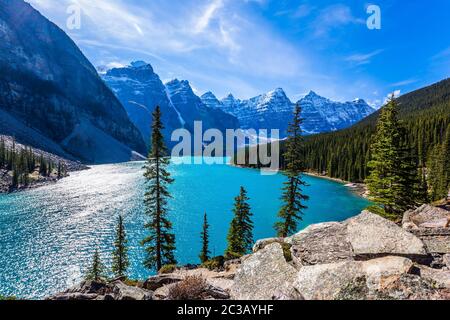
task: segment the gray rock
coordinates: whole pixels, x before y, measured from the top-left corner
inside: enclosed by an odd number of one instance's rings
[[[50,297],[49,300],[152,300],[153,292],[137,287],[127,285],[121,281],[117,280],[110,283],[93,281],[84,281],[77,286],[57,295]]]
[[[324,223],[313,225],[309,227],[297,234],[286,240],[286,242],[292,244],[292,254],[300,263],[300,265],[307,265],[324,264],[349,260],[353,260],[352,255],[352,249],[347,237],[347,231],[346,226],[340,223],[332,222],[330,223]]]
[[[396,255],[410,257],[414,259],[422,259],[427,257],[428,255],[423,242],[417,237],[396,225],[396,224],[368,211],[363,211],[360,215],[345,222],[347,226],[347,238],[351,245],[353,252],[355,258],[368,258],[387,255]]]
[[[424,266],[420,266],[419,268],[420,270],[420,274],[421,278],[428,280],[433,282],[440,288],[450,289],[450,271],[446,270],[435,269]]]
[[[392,284],[398,281],[398,279],[410,272],[413,266],[413,262],[407,258],[392,256],[364,261],[349,261],[327,264],[303,267],[299,272],[296,280],[294,286],[306,300],[352,300],[383,299],[389,297],[388,291],[392,289]],[[407,288],[402,288],[402,290],[407,290]]]
[[[279,300],[292,301],[296,301],[305,300],[303,296],[294,288],[285,288],[276,291],[272,298],[272,300]]]
[[[260,250],[264,248],[268,245],[274,243],[283,243],[285,239],[281,238],[265,238],[267,239],[262,239],[257,241],[253,247],[253,252],[255,253]]]
[[[369,260],[362,263],[362,269],[365,274],[366,278],[366,283],[368,287],[371,291],[381,291],[384,285],[390,281],[391,279],[401,275],[410,273],[413,268],[413,262],[409,259],[403,257],[393,256],[388,256],[386,257]]]
[[[410,230],[410,229],[425,228],[445,228],[449,227],[450,221],[450,212],[444,209],[425,204],[417,209],[405,212],[402,223],[403,228]]]
[[[146,300],[151,300],[152,298],[153,293],[150,291],[142,289],[137,287],[129,286],[120,281],[118,281],[113,283],[113,294],[114,300],[139,300],[137,301]]]
[[[341,262],[309,266],[305,266],[299,271],[293,286],[294,286],[306,300],[336,300],[344,290],[350,285],[357,282],[365,276],[361,266],[362,262],[348,261],[346,262]],[[364,287],[362,291],[366,291],[368,289]]]
[[[174,274],[162,274],[155,276],[151,277],[144,282],[143,287],[145,289],[149,290],[154,291],[164,286],[175,283],[180,282],[183,278],[182,276]]]
[[[450,254],[447,254],[443,255],[442,259],[443,263],[446,267],[446,268],[450,270]]]
[[[397,277],[386,283],[382,290],[376,293],[374,299],[393,300],[450,300],[450,290],[444,289],[436,288],[435,283],[416,275],[408,274],[404,274]]]
[[[450,211],[440,208],[425,204],[424,205],[414,210],[410,210],[405,212],[402,223],[403,225],[408,224],[412,224],[416,226],[416,227],[420,227],[425,224],[429,224],[431,225],[437,223],[437,222],[442,223],[442,221],[450,221]],[[439,226],[444,228],[445,226]]]
[[[272,243],[261,250],[245,259],[236,273],[233,286],[231,288],[231,298],[238,300],[271,300],[281,289],[281,292],[289,292],[296,277],[297,270],[290,264],[286,260],[283,253],[283,249],[281,245],[277,243]]]
[[[421,228],[416,230],[410,230],[411,232],[423,241],[427,250],[430,254],[445,254],[450,253],[450,228],[431,228],[429,229],[425,228]]]

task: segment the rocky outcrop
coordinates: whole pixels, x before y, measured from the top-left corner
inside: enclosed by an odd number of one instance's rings
[[[109,283],[93,281],[84,281],[79,285],[62,293],[49,298],[49,300],[151,300],[154,292],[133,286],[130,286],[119,280],[117,280]]]
[[[273,243],[268,245],[263,249],[248,257],[243,260],[242,265],[238,268],[231,291],[231,298],[238,300],[269,300],[276,296],[284,296],[291,297],[294,290],[292,284],[295,278],[297,271],[291,264],[287,262],[281,245],[277,243]]]
[[[55,297],[52,299],[115,299],[148,298],[165,300],[170,299],[191,299],[280,300],[381,300],[390,299],[407,300],[411,299],[440,300],[450,299],[450,285],[449,252],[441,256],[440,265],[428,263],[426,258],[430,253],[422,240],[394,223],[364,210],[360,215],[340,223],[334,222],[313,225],[291,237],[264,239],[257,242],[254,247],[254,253],[226,264],[225,271],[214,271],[188,268],[177,269],[173,273],[151,277],[137,288],[126,288],[124,282],[114,282],[107,284],[85,283],[78,287]]]
[[[302,267],[299,271],[296,280],[293,285],[297,290],[303,294],[306,299],[311,300],[361,299],[376,298],[378,294],[386,283],[409,272],[413,265],[412,261],[406,258],[398,257],[386,257],[362,262],[356,261],[351,261]]]
[[[338,262],[348,260],[353,260],[352,248],[351,245],[347,239],[347,229],[345,225],[340,223],[333,222],[314,225],[309,227],[290,238],[286,239],[286,242],[292,245],[292,253],[301,265],[312,265]]]
[[[356,217],[349,220],[345,223],[347,226],[347,238],[350,243],[353,250],[353,257],[358,258],[373,257],[387,255],[398,255],[416,258],[424,258],[428,255],[424,245],[421,240],[410,233],[402,229],[394,223],[368,211],[364,211],[363,213]]]
[[[241,266],[237,271],[231,294],[234,299],[318,299],[333,300],[362,299],[366,300],[385,299],[449,299],[447,283],[448,272],[444,270],[436,270],[420,264],[429,262],[430,253],[422,240],[394,223],[369,212],[365,211],[359,215],[341,223],[333,222],[313,225],[293,236],[285,239],[276,238],[260,240],[255,246],[253,254],[243,260]],[[286,247],[290,248],[291,258],[287,260]]]
[[[450,212],[444,209],[435,207],[428,205],[424,205],[415,210],[407,211],[404,215],[402,223],[403,228],[410,230],[430,229],[441,228],[450,228]]]
[[[408,211],[404,215],[402,223],[403,228],[409,231],[417,237],[422,240],[425,245],[427,252],[433,256],[432,266],[437,267],[445,267],[448,262],[444,258],[450,251],[450,211],[440,208],[428,205],[424,205],[417,209]]]

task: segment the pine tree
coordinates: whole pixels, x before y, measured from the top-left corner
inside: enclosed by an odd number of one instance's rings
[[[382,206],[387,216],[394,219],[399,217],[405,211],[415,205],[415,201],[414,196],[417,194],[414,188],[418,184],[414,177],[417,177],[417,172],[408,154],[408,152],[402,145],[401,137],[404,134],[402,125],[398,118],[397,111],[397,103],[393,96],[384,108],[383,106],[377,125],[377,129],[371,147],[371,159],[368,164],[370,175],[366,180],[370,193],[370,197],[372,201]]]
[[[426,169],[422,166],[418,171],[419,184],[417,190],[417,195],[416,197],[420,205],[421,204],[425,204],[430,202],[430,200],[428,192],[428,186],[426,174]]]
[[[279,237],[286,237],[298,231],[297,229],[298,221],[302,220],[301,216],[307,207],[303,203],[310,198],[302,193],[302,187],[307,186],[302,178],[302,174],[305,170],[302,151],[303,142],[301,125],[303,121],[301,118],[301,107],[297,105],[294,112],[294,117],[288,128],[288,137],[286,143],[286,150],[284,154],[285,168],[285,173],[287,180],[284,184],[282,200],[284,203],[277,216],[282,220],[275,224],[275,228]],[[328,164],[332,169],[332,161]]]
[[[443,195],[446,197],[450,194],[450,140],[450,123],[447,128],[446,133],[445,139],[443,143],[442,155],[443,163],[443,170],[445,182],[445,190],[447,193]]]
[[[61,162],[58,162],[57,175],[57,179],[61,179],[62,177],[62,167]]]
[[[168,201],[171,196],[168,190],[168,186],[174,182],[167,170],[170,160],[167,156],[167,151],[162,134],[163,126],[161,119],[161,111],[158,105],[153,113],[151,148],[146,164],[144,176],[146,180],[147,184],[144,202],[146,209],[146,214],[150,217],[150,221],[145,225],[149,232],[149,236],[142,241],[147,254],[144,264],[147,268],[160,270],[163,265],[176,264],[176,260],[174,255],[175,247],[175,235],[171,233],[172,228],[172,224],[167,217],[168,211],[167,207]]]
[[[126,274],[129,265],[128,254],[126,233],[124,225],[122,216],[119,216],[118,220],[118,224],[116,230],[116,238],[114,244],[113,259],[112,270],[116,277],[124,277]]]
[[[98,249],[97,249],[94,254],[91,267],[90,268],[86,277],[86,280],[101,281],[105,279],[104,272],[105,268],[102,262],[99,254]]]
[[[209,229],[210,225],[208,223],[207,215],[205,212],[204,216],[202,230],[201,235],[202,245],[202,249],[199,257],[202,264],[208,261],[210,257],[209,244]]]
[[[436,147],[432,150],[429,161],[430,164],[428,180],[431,187],[431,197],[433,201],[439,200],[443,198],[446,191],[445,182],[445,176],[443,163],[444,163],[442,151],[444,147],[441,145],[436,145]]]
[[[251,251],[253,243],[253,223],[251,219],[252,215],[250,206],[248,202],[250,200],[244,187],[241,187],[239,196],[235,197],[235,202],[233,210],[234,217],[231,223],[227,238],[228,246],[225,253],[226,259],[231,259],[241,257]]]

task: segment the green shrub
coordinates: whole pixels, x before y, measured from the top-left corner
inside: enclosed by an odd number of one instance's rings
[[[159,270],[159,274],[168,274],[172,273],[177,270],[177,265],[169,264],[170,265],[165,265]]]
[[[286,262],[290,262],[294,260],[293,259],[291,251],[291,245],[286,243],[281,243],[281,245],[283,249],[284,259],[285,257]]]
[[[221,269],[224,267],[225,259],[223,256],[219,256],[209,260],[202,264],[202,267],[212,271],[216,270]]]

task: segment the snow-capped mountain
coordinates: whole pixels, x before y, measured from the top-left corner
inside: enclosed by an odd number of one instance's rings
[[[172,131],[178,128],[185,128],[193,133],[195,121],[202,121],[204,130],[214,128],[223,131],[227,129],[279,129],[281,138],[285,138],[288,125],[291,120],[295,104],[289,99],[283,89],[279,88],[272,91],[247,100],[238,100],[231,94],[220,101],[211,91],[206,93],[200,97],[196,95],[188,81],[175,79],[165,84],[161,82],[160,78],[154,71],[151,65],[141,61],[137,61],[126,67],[103,71],[102,77],[125,107],[131,120],[139,129],[145,141],[149,141],[151,121],[151,114],[157,104],[161,107],[166,130],[166,139],[169,145],[173,145],[169,140]],[[298,102],[302,107],[304,122],[303,128],[306,134],[311,134],[338,130],[352,125],[375,111],[363,100],[356,100],[352,102],[335,102],[311,92]]]
[[[241,100],[237,99],[231,94],[219,101],[210,91],[202,96],[202,101],[210,107],[220,109],[237,117],[243,129],[280,129],[281,136],[285,137],[288,124],[291,120],[293,111],[295,104],[291,102],[282,89],[279,88],[275,90],[248,100]],[[320,96],[311,91],[309,94],[298,102],[303,107],[302,116],[304,120],[303,128],[306,134],[310,134],[334,131],[350,126],[376,111],[363,100],[359,99],[352,102],[335,102]]]
[[[278,89],[262,95],[246,100],[239,101],[235,99],[234,102],[235,107],[232,112],[239,120],[243,129],[279,129],[281,137],[285,136],[289,121],[287,120],[292,118],[293,109],[293,105],[282,89],[278,87]],[[232,99],[228,99],[231,103]]]
[[[364,100],[360,99],[350,102],[336,102],[320,96],[312,91],[306,96],[298,102],[303,110],[302,117],[305,119],[304,124],[304,131],[311,134],[316,133],[335,131],[351,126],[376,111],[376,110],[367,104]]]
[[[194,131],[194,121],[202,121],[204,130],[212,128],[222,130],[239,128],[239,122],[234,116],[216,108],[211,108],[195,95],[188,81],[175,79],[164,85],[159,77],[154,71],[151,65],[142,61],[136,61],[125,67],[106,70],[100,67],[102,77],[124,106],[131,120],[139,129],[145,141],[150,142],[151,113],[157,105],[161,107],[165,129],[166,142],[170,146],[174,144],[170,141],[171,134],[175,129],[185,128],[192,132]]]
[[[151,125],[152,113],[157,105],[161,106],[167,141],[170,139],[170,135],[172,131],[183,126],[183,120],[167,95],[166,88],[158,76],[154,71],[151,65],[141,61],[136,61],[125,67],[107,70],[101,75],[107,85],[108,85],[125,107],[131,121],[134,123],[141,133],[145,142],[149,144]]]
[[[223,133],[227,129],[236,129],[240,127],[239,122],[233,115],[225,112],[219,108],[214,108],[209,101],[206,102],[196,95],[193,91],[188,81],[175,79],[166,84],[167,92],[172,103],[182,116],[185,122],[185,127],[192,132],[194,127],[194,121],[202,121],[203,125],[203,130],[211,129],[212,128],[221,130]]]

